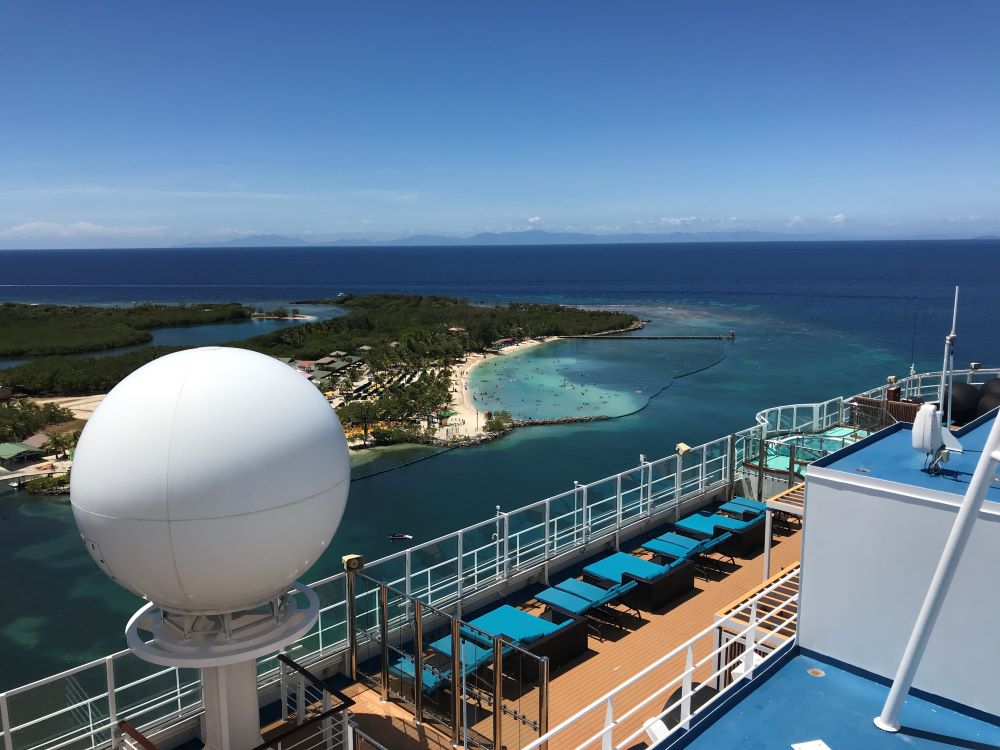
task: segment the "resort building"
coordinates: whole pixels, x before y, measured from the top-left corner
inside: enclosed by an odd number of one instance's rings
[[[0,443],[0,467],[9,470],[14,470],[42,460],[44,456],[41,449],[25,443]]]

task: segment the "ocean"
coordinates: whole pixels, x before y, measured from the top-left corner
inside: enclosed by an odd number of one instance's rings
[[[1000,365],[1000,272],[1000,240],[903,242],[686,244],[517,247],[216,249],[0,252],[0,301],[104,304],[137,301],[236,301],[265,305],[383,291],[460,296],[481,303],[520,300],[623,307],[650,321],[645,332],[680,335],[736,332],[736,341],[563,341],[527,350],[513,363],[498,358],[475,372],[472,385],[481,408],[508,408],[523,418],[545,418],[565,409],[617,418],[578,424],[529,427],[480,447],[443,451],[404,446],[357,455],[347,513],[328,551],[305,578],[312,581],[337,570],[341,554],[359,551],[371,560],[399,548],[385,538],[391,532],[411,533],[418,542],[493,516],[497,507],[508,510],[636,464],[640,453],[652,458],[670,454],[678,441],[696,444],[750,425],[756,411],[774,405],[821,400],[869,388],[908,371],[912,360],[920,370],[939,368],[944,336],[950,327],[953,286],[961,285],[956,364]],[[124,647],[123,626],[140,601],[120,590],[98,570],[82,548],[67,503],[29,499],[0,488],[0,563],[9,605],[0,610],[0,689],[8,688]],[[209,343],[204,332],[189,344]]]

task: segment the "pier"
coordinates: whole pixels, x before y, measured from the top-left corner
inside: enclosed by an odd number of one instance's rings
[[[581,335],[569,335],[557,337],[563,339],[592,339],[615,340],[712,340],[735,341],[735,332],[731,332],[727,334],[713,335],[641,335],[637,336],[621,335],[603,335],[599,334]]]

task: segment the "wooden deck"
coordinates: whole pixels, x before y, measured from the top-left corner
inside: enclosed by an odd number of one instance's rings
[[[550,681],[549,728],[554,727],[664,655],[712,625],[716,614],[729,611],[752,592],[760,588],[763,581],[763,551],[748,559],[736,558],[735,565],[720,562],[720,572],[707,578],[695,578],[695,590],[660,612],[642,614],[642,621],[626,617],[624,629],[606,633],[606,640],[590,637],[588,653],[575,661],[553,672]],[[427,725],[415,726],[410,713],[391,703],[381,703],[376,692],[357,684],[348,693],[356,702],[354,709],[359,727],[379,742],[392,749],[450,748],[450,739]],[[672,660],[633,686],[615,702],[620,708],[633,705],[684,670],[683,656]],[[793,529],[775,532],[771,555],[772,571],[786,571],[800,560],[801,530]],[[576,747],[602,726],[604,712],[597,712],[564,733],[550,744],[550,750]],[[511,750],[524,746],[538,735],[528,733],[510,717],[504,717],[503,744]],[[695,660],[707,655],[713,648],[711,639],[702,638],[695,644]],[[633,723],[626,722],[615,734],[616,742],[641,725],[637,718]],[[522,706],[537,706],[537,689],[520,696]],[[493,733],[487,717],[481,724],[473,726],[488,737]],[[695,673],[695,681],[705,681],[711,671],[707,665]],[[657,712],[669,701],[661,697],[645,715]]]

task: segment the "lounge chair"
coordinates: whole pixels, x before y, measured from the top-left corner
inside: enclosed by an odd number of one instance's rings
[[[675,524],[676,529],[684,534],[700,539],[711,539],[725,532],[729,532],[731,536],[725,543],[716,548],[724,554],[746,557],[752,552],[763,547],[764,539],[763,515],[744,521],[738,520],[727,516],[699,511],[682,519]]]
[[[462,652],[463,670],[468,674],[493,661],[492,644],[482,633],[499,638],[539,656],[547,656],[554,667],[576,657],[587,649],[587,622],[583,617],[565,616],[556,622],[554,616],[538,617],[509,605],[502,605],[468,622],[476,629],[462,628]],[[447,657],[451,657],[451,637],[447,636],[431,643],[430,648]]]
[[[616,552],[583,568],[584,576],[594,582],[603,582],[607,584],[621,584],[633,581],[639,584],[622,598],[623,602],[640,609],[651,611],[659,610],[668,602],[693,589],[693,566],[688,560],[678,559],[663,566],[622,552]]]
[[[608,624],[615,619],[615,613],[622,614],[609,606],[638,585],[632,581],[605,589],[577,579],[569,579],[544,590],[534,596],[548,607],[569,617],[578,616],[586,617],[593,625],[593,629],[598,637],[602,637],[601,626]]]
[[[693,562],[703,555],[708,555],[714,552],[730,558],[734,562],[731,554],[727,554],[724,550],[731,542],[733,536],[732,532],[726,532],[708,539],[698,540],[671,532],[647,541],[642,544],[643,548],[657,555],[671,559],[687,559]]]
[[[734,500],[723,504],[717,509],[717,512],[728,514],[735,517],[740,520],[749,520],[761,515],[762,511],[752,508]]]
[[[736,496],[730,500],[730,502],[739,504],[756,511],[761,514],[766,511],[767,507],[766,503],[756,500],[739,496]]]

